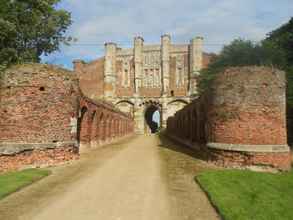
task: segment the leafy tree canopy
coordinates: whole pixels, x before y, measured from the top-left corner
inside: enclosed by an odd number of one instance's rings
[[[55,7],[61,0],[0,0],[0,64],[2,67],[11,63],[26,62],[39,62],[41,54],[49,54],[59,49],[61,42],[67,42],[72,39],[64,37],[65,32],[72,22],[70,13],[64,10],[58,9]]]
[[[205,69],[201,71],[199,82],[199,90],[202,91],[207,87],[214,78],[216,74],[222,71],[226,68],[232,66],[242,66],[255,65],[274,66],[279,68],[284,69],[286,65],[285,52],[277,46],[274,42],[268,41],[264,41],[259,43],[255,43],[249,40],[235,39],[231,44],[224,46],[224,47],[218,56],[216,56],[209,66]]]
[[[279,47],[283,49],[286,53],[286,56],[287,62],[289,66],[293,66],[293,16],[289,21],[289,22],[283,25],[277,29],[269,33],[268,36],[265,41],[274,43]]]

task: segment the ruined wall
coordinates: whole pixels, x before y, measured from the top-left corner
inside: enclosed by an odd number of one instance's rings
[[[116,139],[127,135],[133,133],[133,121],[132,117],[121,112],[112,105],[108,103],[100,101],[94,101],[83,94],[81,94],[76,73],[52,66],[37,64],[26,64],[12,67],[5,72],[0,82],[0,172],[4,171],[17,169],[28,166],[37,166],[52,165],[78,158],[79,151],[91,144],[91,148],[102,143],[108,143]]]
[[[74,159],[77,148],[76,141],[76,122],[79,103],[78,104],[79,97],[78,82],[77,78],[73,72],[50,66],[33,64],[22,65],[15,66],[6,71],[1,81],[0,94],[0,171],[3,170],[17,168],[23,165],[53,163]]]
[[[134,131],[134,122],[132,116],[128,114],[124,113],[117,109],[111,104],[103,101],[94,101],[86,97],[83,97],[80,102],[80,113],[78,125],[78,141],[80,144],[80,151],[86,150],[97,147],[100,145],[111,142],[118,138],[132,134]]]
[[[169,118],[167,124],[167,132],[173,136],[191,146],[196,146],[192,143],[199,142],[203,142],[207,143],[203,150],[207,151],[209,155],[209,159],[220,165],[227,166],[253,166],[272,167],[280,169],[290,169],[290,156],[289,149],[287,145],[286,122],[285,90],[286,86],[285,81],[285,73],[268,67],[237,67],[230,68],[218,75],[216,79],[212,84],[210,89],[197,100],[180,111],[176,113],[174,117]]]
[[[78,74],[80,88],[85,95],[93,99],[102,98],[104,94],[104,58],[102,58],[86,64],[79,60],[74,61],[75,70]]]

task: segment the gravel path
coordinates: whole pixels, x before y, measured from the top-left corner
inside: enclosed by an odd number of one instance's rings
[[[175,145],[166,139],[155,136],[136,136],[92,151],[83,155],[83,159],[70,165],[52,168],[53,174],[46,178],[0,201],[0,219],[47,220],[143,220],[168,220],[199,219],[210,220],[219,218],[204,194],[194,180],[194,176],[200,171],[207,168],[206,164],[194,158],[191,151]]]

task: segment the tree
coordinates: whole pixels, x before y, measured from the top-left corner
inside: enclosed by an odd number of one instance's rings
[[[293,66],[293,18],[291,18],[288,23],[285,24],[273,31],[268,34],[268,36],[265,41],[275,43],[278,47],[283,49],[286,53],[287,62],[289,66]]]
[[[265,42],[269,42],[274,44],[284,51],[286,59],[286,68],[285,68],[287,79],[288,84],[287,89],[287,102],[288,104],[292,109],[293,105],[293,18],[291,18],[288,22],[275,30],[269,33],[267,39],[266,37]]]
[[[202,70],[199,80],[199,90],[204,91],[219,72],[223,71],[225,68],[233,66],[263,65],[266,66],[274,66],[284,70],[286,63],[285,54],[283,50],[278,47],[274,42],[265,41],[258,43],[254,43],[248,40],[236,39],[231,44],[224,46],[224,47],[218,56],[215,57],[215,58],[206,69]]]
[[[25,62],[39,62],[42,54],[46,55],[58,50],[62,42],[68,42],[69,38],[64,37],[65,32],[72,22],[70,13],[64,10],[58,9],[55,7],[61,0],[0,0],[0,65],[5,66],[12,63]]]

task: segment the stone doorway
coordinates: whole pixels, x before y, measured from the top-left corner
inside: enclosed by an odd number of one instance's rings
[[[162,117],[161,116],[161,110],[159,106],[154,104],[150,104],[146,106],[144,114],[145,124],[144,129],[145,127],[145,129],[144,133],[147,134],[155,133],[159,131],[159,129],[161,126]]]

